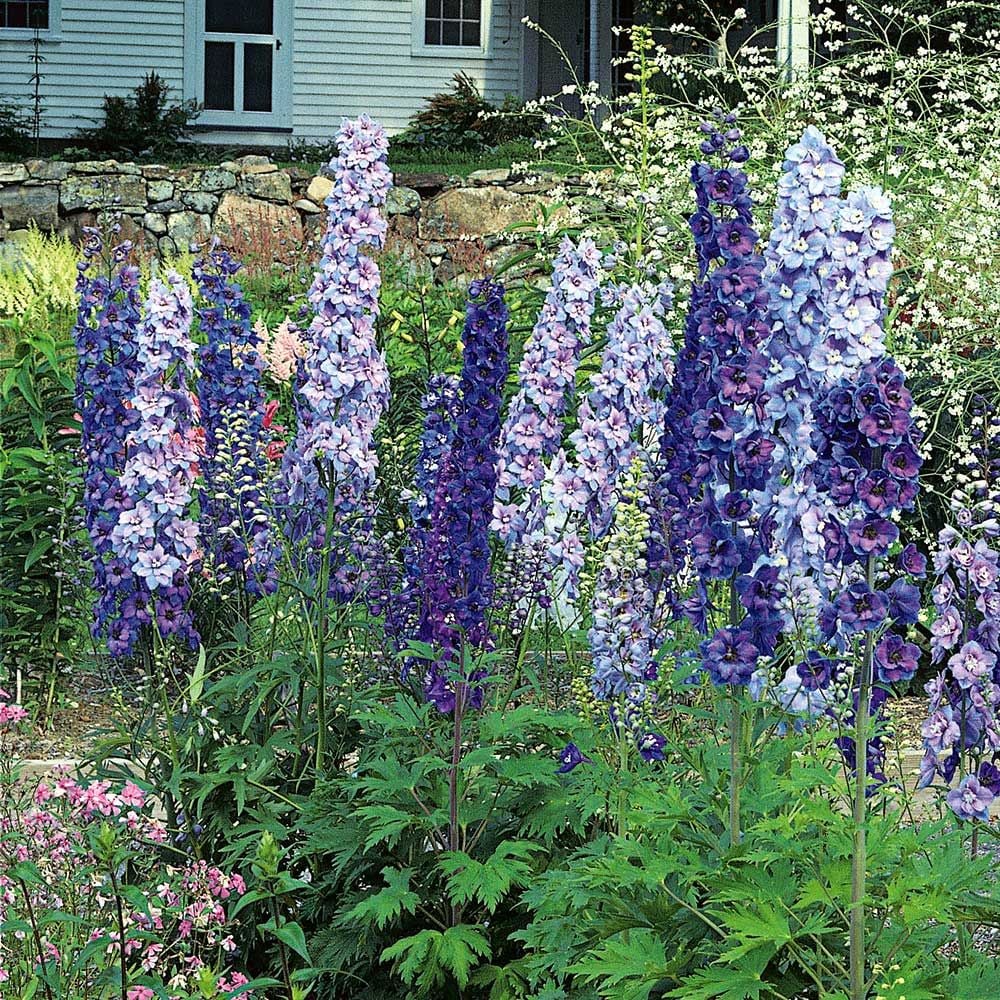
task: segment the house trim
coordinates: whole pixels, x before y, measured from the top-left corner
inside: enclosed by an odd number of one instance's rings
[[[442,45],[426,45],[425,40],[426,0],[412,0],[411,27],[411,54],[418,58],[443,58],[455,60],[489,60],[492,56],[493,0],[481,0],[480,46]]]
[[[64,40],[61,32],[62,22],[62,0],[49,0],[49,26],[45,29],[40,29],[38,33],[41,41],[47,43],[56,43]],[[30,28],[0,28],[0,42],[9,41],[33,41],[35,34],[35,30]]]

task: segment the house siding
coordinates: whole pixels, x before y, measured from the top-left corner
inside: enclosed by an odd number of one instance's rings
[[[297,0],[295,11],[293,87],[295,137],[311,141],[329,140],[342,118],[367,112],[378,118],[391,132],[401,130],[432,94],[448,89],[455,72],[463,71],[476,81],[485,97],[497,103],[510,93],[522,93],[523,0],[492,0],[490,58],[469,58],[456,49],[451,58],[414,54],[412,42],[413,5],[423,6],[423,0]]]
[[[41,83],[43,108],[42,137],[63,137],[101,120],[104,94],[126,95],[153,69],[170,85],[178,101],[182,93],[184,58],[184,0],[62,0],[61,21],[49,41],[43,33]],[[0,96],[29,113],[30,109],[31,42],[23,39],[5,39],[0,31]]]
[[[522,94],[524,29],[520,22],[526,0],[492,0],[490,57],[472,58],[455,49],[448,57],[422,55],[413,51],[412,30],[414,4],[423,10],[423,0],[295,0],[292,64],[292,136],[309,141],[326,141],[333,135],[342,117],[367,112],[378,118],[391,132],[399,131],[432,94],[448,89],[455,72],[466,71],[488,99],[499,102],[509,93]],[[42,47],[43,138],[65,137],[100,120],[104,95],[126,95],[153,69],[167,81],[176,100],[194,92],[194,80],[185,79],[185,13],[190,17],[192,0],[63,0],[60,22]],[[0,97],[30,112],[31,42],[23,37],[5,39],[0,31]]]

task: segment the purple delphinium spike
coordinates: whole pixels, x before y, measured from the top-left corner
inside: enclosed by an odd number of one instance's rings
[[[758,253],[746,174],[736,165],[745,159],[738,129],[726,122],[720,126],[705,122],[703,149],[720,158],[720,164],[698,163],[691,169],[697,206],[690,219],[699,266],[699,278],[692,290],[683,347],[677,358],[670,409],[664,422],[655,488],[652,563],[657,574],[668,582],[688,560],[697,574],[695,591],[682,602],[678,593],[667,594],[677,613],[685,613],[701,631],[709,631],[708,581],[728,579],[732,593],[725,626],[702,645],[703,666],[717,684],[748,684],[758,657],[772,652],[780,629],[772,604],[780,596],[776,581],[761,576],[757,564],[767,544],[768,518],[760,518],[756,498],[768,481],[775,444],[761,424],[768,396],[764,387],[768,364],[759,347],[767,337],[767,295],[762,283],[763,259]],[[736,581],[745,578],[745,594],[736,599]]]
[[[503,285],[488,278],[471,284],[463,338],[463,366],[456,398],[451,380],[439,380],[433,386],[419,464],[420,478],[435,483],[425,502],[413,506],[414,522],[404,560],[404,576],[400,591],[389,604],[387,629],[401,649],[411,640],[430,645],[435,658],[421,666],[424,694],[443,714],[453,711],[460,696],[463,704],[478,707],[482,703],[481,673],[460,677],[464,657],[489,649],[492,640],[488,619],[494,600],[489,531],[496,486],[502,393],[508,370],[507,310]],[[404,680],[415,666],[409,661],[404,667]]]
[[[192,272],[205,305],[197,310],[201,330],[208,342],[199,348],[200,372],[198,395],[205,440],[199,508],[206,564],[220,585],[239,579],[251,595],[271,593],[276,587],[276,549],[271,533],[265,493],[267,489],[266,434],[264,427],[265,400],[261,383],[264,362],[259,352],[260,340],[250,324],[250,308],[235,277],[241,265],[226,252],[216,249],[195,264]]]
[[[190,577],[200,558],[198,525],[191,513],[201,442],[196,400],[190,388],[194,369],[194,345],[189,336],[193,313],[191,297],[185,279],[170,271],[165,282],[152,279],[136,344],[138,367],[131,404],[138,418],[126,435],[127,456],[119,481],[125,495],[110,537],[115,556],[130,575],[131,592],[112,637],[115,652],[131,654],[146,624],[153,626],[164,639],[174,634],[194,647],[199,640],[188,606],[191,594]]]
[[[309,346],[297,388],[298,431],[294,446],[286,450],[281,471],[286,482],[290,536],[305,546],[309,565],[325,546],[331,553],[330,594],[346,600],[357,592],[365,555],[373,544],[374,490],[377,465],[375,430],[389,400],[389,377],[385,359],[377,347],[375,325],[380,285],[379,267],[368,253],[383,247],[387,228],[380,211],[393,181],[387,165],[388,143],[383,128],[364,115],[352,122],[345,119],[337,136],[339,155],[330,165],[335,184],[326,202],[330,214],[320,264],[308,295],[315,315],[304,337]],[[334,538],[325,538],[327,520],[332,518]]]
[[[995,542],[1000,534],[1000,500],[995,484],[1000,473],[1000,416],[993,405],[980,397],[972,402],[972,427],[963,444],[960,485],[953,491],[950,507],[955,526],[941,529],[934,558],[935,582],[931,592],[936,616],[931,625],[931,662],[943,665],[940,673],[925,686],[929,697],[928,717],[923,725],[924,751],[920,785],[929,785],[938,777],[950,784],[956,773],[965,776],[960,789],[950,794],[946,801],[960,819],[980,818],[997,790],[994,772],[1000,754],[1000,549]],[[984,786],[984,796],[975,791],[973,773]],[[969,802],[970,793],[983,808],[971,809]]]
[[[111,536],[119,513],[131,500],[119,481],[126,457],[126,439],[139,417],[130,405],[139,364],[136,343],[141,314],[138,267],[127,263],[132,247],[127,241],[113,250],[106,275],[95,273],[102,263],[103,245],[98,230],[87,228],[77,283],[79,309],[73,332],[78,356],[75,401],[81,420],[81,449],[84,465],[83,501],[85,521],[93,546],[94,589],[96,597],[92,627],[95,637],[106,637],[112,655],[123,655],[131,649],[132,622],[123,618],[122,609],[126,601],[131,609],[134,588],[129,567],[116,556]]]

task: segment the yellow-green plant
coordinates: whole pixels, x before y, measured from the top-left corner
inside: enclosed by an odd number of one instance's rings
[[[76,310],[77,250],[66,236],[43,233],[34,226],[27,230],[26,238],[18,243],[11,253],[0,256],[0,317],[23,316],[40,311],[63,310]]]

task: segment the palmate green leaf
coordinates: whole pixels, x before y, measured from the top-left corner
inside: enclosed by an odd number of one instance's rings
[[[759,971],[751,965],[742,965],[737,967],[720,965],[704,968],[687,977],[681,986],[663,996],[677,1000],[758,1000],[762,997],[773,996],[773,991],[761,980]]]
[[[448,852],[441,855],[439,863],[448,875],[448,889],[454,902],[463,904],[476,900],[482,903],[492,913],[513,887],[525,887],[533,870],[532,857],[544,849],[539,845],[523,841],[503,841],[486,861],[479,862],[463,852]]]
[[[717,916],[724,919],[725,925],[740,942],[719,956],[721,961],[733,962],[752,952],[761,952],[768,960],[782,947],[793,940],[787,917],[774,907],[764,903],[758,903],[752,908],[739,907]]]
[[[605,940],[568,968],[568,972],[585,983],[594,985],[601,996],[613,1000],[647,1000],[653,988],[667,978],[673,978],[673,970],[665,952],[663,942],[655,932],[647,928],[634,928]]]
[[[458,925],[442,931],[426,929],[397,942],[382,952],[381,961],[396,963],[396,971],[406,984],[418,986],[420,994],[425,995],[433,987],[443,985],[449,972],[462,989],[468,986],[472,969],[478,958],[491,958],[492,951],[486,938],[478,927],[467,925]]]
[[[422,825],[420,818],[412,813],[406,812],[392,805],[371,805],[361,807],[356,810],[356,815],[368,828],[368,834],[365,840],[366,851],[383,842],[391,846],[397,844],[403,832],[412,827],[418,828]]]
[[[341,917],[341,922],[357,922],[375,925],[380,931],[391,921],[399,917],[402,912],[413,914],[420,901],[419,895],[410,889],[410,879],[413,873],[411,869],[397,870],[387,866],[381,872],[387,884],[385,888],[374,894],[363,899]]]
[[[953,1000],[996,1000],[1000,981],[1000,959],[982,959],[975,964],[962,969],[949,978],[946,989],[946,995]]]

